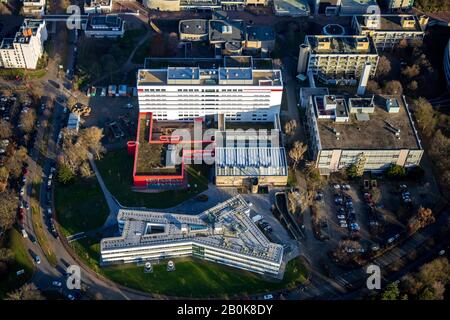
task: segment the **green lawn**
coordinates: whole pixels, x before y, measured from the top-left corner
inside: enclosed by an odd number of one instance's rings
[[[117,198],[121,205],[137,207],[162,208],[166,208],[174,206],[186,200],[207,189],[208,180],[205,176],[205,166],[195,166],[188,168],[189,182],[192,187],[187,190],[175,190],[156,193],[148,193],[136,192],[132,190],[132,179],[133,157],[128,155],[127,150],[122,149],[109,152],[105,154],[102,160],[95,162],[98,168],[106,185],[111,193]],[[193,187],[196,183],[197,188]]]
[[[194,258],[182,258],[174,259],[176,270],[172,272],[167,272],[165,262],[155,265],[153,273],[149,274],[143,272],[143,267],[138,267],[134,264],[119,265],[100,268],[98,264],[100,247],[98,240],[87,238],[70,243],[76,252],[89,267],[115,282],[134,289],[156,294],[194,298],[203,298],[214,297],[229,298],[235,295],[242,295],[260,293],[294,287],[306,281],[306,269],[299,259],[289,262],[282,282],[274,282],[262,279],[259,275],[249,272]]]
[[[103,194],[95,176],[87,178],[76,177],[74,182],[67,185],[56,183],[55,188],[55,208],[58,222],[61,226],[64,235],[69,235],[84,231],[88,231],[102,226],[109,214],[109,210]]]
[[[34,266],[29,253],[27,251],[22,241],[23,241],[21,235],[16,229],[11,229],[6,235],[4,240],[4,247],[11,249],[13,252],[13,262],[8,267],[8,273],[5,278],[0,279],[0,299],[4,297],[7,293],[14,290],[18,288],[28,281],[31,277],[33,273]],[[16,272],[22,269],[26,271],[24,274],[17,276]],[[30,241],[27,239],[23,240],[26,241]]]

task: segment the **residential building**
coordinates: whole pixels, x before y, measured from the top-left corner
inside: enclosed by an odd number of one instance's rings
[[[314,14],[316,15],[320,14],[331,15],[338,15],[340,8],[341,4],[341,0],[312,0],[313,2],[314,10]]]
[[[140,112],[151,112],[155,120],[163,120],[192,121],[197,118],[208,116],[213,116],[217,119],[218,114],[223,114],[227,120],[237,121],[258,122],[273,121],[280,109],[283,87],[281,71],[273,68],[270,59],[254,59],[250,57],[233,56],[222,59],[212,59],[210,64],[206,59],[202,59],[203,67],[197,67],[194,59],[184,60],[175,67],[163,67],[148,69],[142,69],[138,71],[137,86]]]
[[[47,39],[48,36],[45,21],[40,19],[25,19],[22,25],[14,38],[4,38],[1,43],[0,48],[0,66],[4,68],[13,68],[36,69],[39,59],[44,52],[44,43]]]
[[[122,18],[115,14],[108,14],[106,15],[98,15],[90,16],[86,25],[85,32],[86,37],[103,38],[120,38],[124,36],[125,31],[124,22]]]
[[[287,16],[294,17],[309,16],[310,12],[310,8],[307,0],[273,0],[274,13],[278,16]]]
[[[192,10],[201,11],[230,10],[242,9],[247,6],[267,6],[269,1],[267,0],[144,0],[143,4],[147,7],[154,10],[163,11],[188,11]]]
[[[424,153],[421,144],[405,99],[399,96],[382,96],[358,97],[351,98],[328,95],[309,96],[306,109],[307,115],[307,127],[310,137],[309,149],[312,153],[320,173],[326,175],[347,167],[364,157],[364,169],[368,171],[381,172],[392,164],[408,167],[418,166]]]
[[[117,218],[121,235],[118,237],[102,239],[100,244],[101,260],[101,265],[105,265],[121,263],[140,263],[189,256],[257,273],[278,277],[282,272],[281,267],[283,256],[283,246],[269,241],[259,228],[255,225],[250,216],[251,212],[249,205],[242,197],[238,195],[207,210],[197,215],[187,214],[180,214],[134,209],[120,209]]]
[[[371,37],[378,50],[391,50],[403,40],[410,42],[417,40],[423,40],[425,33],[425,29],[428,22],[428,17],[423,16],[419,18],[414,15],[408,15],[404,14],[396,15],[390,14],[388,15],[380,15],[376,16],[370,15],[354,16],[353,18],[352,25],[356,33],[360,35],[365,35]]]
[[[24,0],[22,10],[25,15],[30,16],[43,16],[41,15],[45,14],[46,0]]]
[[[449,41],[445,50],[444,59],[444,69],[445,75],[447,82],[448,87],[450,90],[450,38]]]
[[[341,36],[316,35],[305,37],[305,43],[300,46],[297,72],[305,75],[310,73],[321,81],[327,84],[336,84],[344,82],[346,84],[355,84],[362,74],[367,63],[372,65],[371,72],[371,76],[375,75],[378,62],[378,55],[377,50],[372,40],[366,36],[361,36],[347,35]]]
[[[340,10],[339,15],[343,16],[347,16],[367,14],[379,14],[381,11],[376,0],[341,0]]]
[[[91,14],[110,13],[112,10],[113,4],[113,0],[85,0],[84,3],[84,10],[85,14]]]
[[[76,132],[78,132],[81,118],[79,114],[71,112],[69,115],[67,125],[67,129],[72,130]]]
[[[204,19],[192,19],[188,20],[181,20],[179,23],[179,33],[180,41],[205,41],[209,39],[208,26],[208,20]]]
[[[403,10],[410,9],[412,8],[414,4],[414,0],[384,0],[384,3],[385,5],[388,10]]]

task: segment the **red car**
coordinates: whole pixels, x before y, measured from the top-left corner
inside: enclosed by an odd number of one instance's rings
[[[22,224],[24,220],[25,216],[25,209],[23,208],[19,208],[18,213],[18,217],[19,223],[21,223]]]
[[[28,174],[28,170],[25,166],[22,170],[23,175],[26,176]]]

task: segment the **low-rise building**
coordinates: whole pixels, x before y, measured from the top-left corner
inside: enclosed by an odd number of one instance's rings
[[[84,12],[87,14],[91,14],[110,13],[112,10],[113,4],[113,0],[85,0],[84,3]]]
[[[354,16],[353,18],[352,25],[356,33],[360,35],[365,35],[371,37],[374,43],[379,50],[391,50],[403,40],[410,42],[417,40],[423,40],[425,33],[425,29],[428,22],[428,18],[424,16],[419,18],[414,15],[408,15],[404,14],[400,15],[391,15],[370,15]]]
[[[310,8],[307,0],[273,0],[273,6],[275,15],[280,16],[286,16],[295,17],[308,16],[310,13]]]
[[[414,4],[414,0],[383,0],[383,2],[385,6],[388,10],[396,11],[397,10],[405,10],[410,9],[412,8]]]
[[[71,112],[69,115],[67,126],[67,129],[72,130],[76,132],[78,132],[81,118],[79,114]]]
[[[43,16],[41,15],[45,14],[46,0],[24,0],[22,10],[25,15],[30,16]]]
[[[191,19],[189,20],[181,20],[179,23],[179,37],[181,41],[204,41],[208,40],[209,33],[208,30],[208,20],[204,19]]]
[[[404,97],[395,96],[356,97],[348,99],[344,97],[335,97],[334,100],[348,101],[343,108],[347,108],[345,117],[348,119],[344,121],[338,121],[338,105],[328,96],[310,96],[307,108],[307,128],[310,138],[309,148],[312,153],[320,173],[326,175],[347,167],[364,157],[364,169],[368,171],[380,172],[392,164],[408,167],[419,166],[423,152],[413,121]]]
[[[330,84],[336,84],[336,82],[346,81],[350,84],[356,84],[358,79],[362,76],[366,64],[370,63],[372,67],[370,73],[371,77],[375,75],[379,57],[377,50],[372,40],[366,36],[341,36],[315,35],[305,37],[305,43],[301,45],[299,50],[298,73],[306,75],[310,73],[323,82]]]
[[[89,17],[85,30],[86,37],[103,38],[120,38],[124,36],[125,30],[124,22],[122,18],[115,14],[110,14],[106,15],[97,15]]]
[[[381,11],[378,5],[377,0],[341,0],[340,9],[339,15],[343,16],[347,16],[367,14],[379,14]]]
[[[22,25],[14,38],[4,38],[1,43],[0,48],[0,66],[4,68],[13,68],[36,69],[40,58],[44,52],[44,43],[47,39],[48,36],[45,21],[41,19],[25,19]]]
[[[273,276],[279,276],[283,257],[283,249],[281,245],[270,242],[254,223],[250,217],[251,210],[248,203],[240,196],[236,196],[209,209],[197,215],[189,214],[177,214],[166,212],[155,212],[146,210],[130,209],[120,209],[117,219],[121,235],[118,237],[102,239],[100,245],[101,265],[105,265],[121,263],[140,263],[189,256],[261,274]]]

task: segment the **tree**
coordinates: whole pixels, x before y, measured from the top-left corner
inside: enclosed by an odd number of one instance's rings
[[[2,192],[6,189],[9,176],[9,172],[7,168],[5,167],[0,167],[0,192]]]
[[[400,296],[400,291],[397,283],[390,283],[382,293],[381,296],[381,300],[398,300]]]
[[[9,157],[5,164],[5,166],[8,170],[10,175],[16,178],[19,178],[21,174],[22,170],[23,164],[28,158],[27,151],[25,147],[19,147],[21,148],[17,149],[11,157]]]
[[[67,184],[73,181],[75,175],[69,167],[63,163],[60,163],[58,167],[58,181],[62,183],[63,184]]]
[[[406,168],[402,166],[396,164],[392,164],[385,170],[385,174],[388,178],[395,179],[400,179],[405,177],[407,173]]]
[[[11,261],[13,259],[14,255],[11,249],[7,248],[0,248],[0,261],[3,262],[7,263]]]
[[[14,193],[9,191],[5,191],[0,194],[0,204],[1,202],[0,210],[0,230],[3,231],[10,229],[14,223],[16,215],[17,203],[17,198]]]
[[[295,119],[291,119],[291,120],[285,123],[284,127],[285,133],[289,136],[293,136],[297,128],[297,121]]]
[[[415,80],[414,80],[410,82],[407,87],[408,89],[409,90],[413,92],[417,90],[418,88],[418,82]]]
[[[402,95],[403,93],[403,88],[400,82],[396,80],[392,80],[387,82],[384,87],[384,92],[389,95]]]
[[[101,159],[101,154],[105,152],[105,148],[103,146],[101,142],[102,138],[104,137],[103,130],[97,127],[89,127],[79,131],[79,139],[85,148],[90,150],[93,154],[96,159]]]
[[[12,127],[11,123],[2,119],[0,119],[0,138],[3,139],[7,139],[11,137],[12,135]]]
[[[89,163],[86,161],[84,161],[80,167],[79,170],[82,177],[86,178],[90,176],[91,175],[91,171]]]
[[[6,300],[44,300],[44,298],[41,293],[39,289],[32,283],[29,283],[24,285],[17,290],[9,293],[7,295]]]
[[[385,56],[380,56],[377,67],[376,76],[379,79],[388,76],[391,71],[391,63],[389,59]]]
[[[419,65],[415,64],[411,65],[413,66],[407,66],[403,69],[401,73],[406,77],[411,79],[419,75],[421,70]]]
[[[414,234],[414,233],[430,224],[435,222],[435,218],[431,209],[427,208],[420,207],[414,216],[411,217],[408,222],[408,230],[410,234]]]
[[[30,108],[27,112],[22,112],[20,116],[19,125],[21,126],[21,130],[26,133],[30,133],[34,130],[35,126],[36,118],[36,114],[35,110]]]
[[[289,152],[289,153],[290,158],[294,161],[294,167],[297,167],[298,163],[302,160],[304,155],[307,150],[307,145],[299,141],[295,141]]]
[[[371,80],[369,80],[367,84],[366,89],[368,93],[377,94],[381,93],[381,90],[379,85],[377,81]]]
[[[366,157],[365,157],[364,153],[360,153],[357,157],[356,161],[348,167],[347,172],[348,177],[352,179],[358,178],[363,176],[364,172],[365,165],[367,161]]]
[[[412,104],[414,111],[414,115],[416,119],[419,128],[425,136],[430,137],[433,133],[436,128],[438,122],[435,111],[430,103],[426,99],[421,97],[420,99],[414,100]]]

